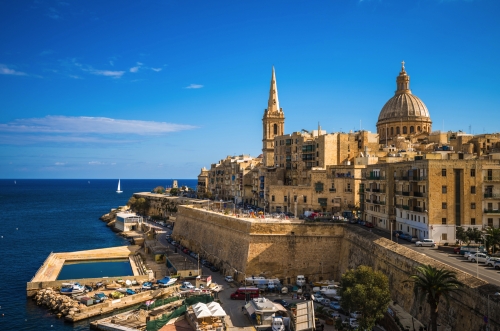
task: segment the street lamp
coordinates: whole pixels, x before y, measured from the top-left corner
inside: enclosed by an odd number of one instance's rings
[[[490,300],[489,301],[490,294],[488,294],[487,305],[487,322],[488,326],[487,330],[490,330],[489,326],[490,324],[489,318],[490,314],[489,304]],[[492,295],[496,296],[500,296],[500,292],[497,292]]]

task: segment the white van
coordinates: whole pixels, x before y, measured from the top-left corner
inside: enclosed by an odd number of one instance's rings
[[[297,286],[304,286],[306,282],[304,275],[298,275],[297,278],[296,282]]]

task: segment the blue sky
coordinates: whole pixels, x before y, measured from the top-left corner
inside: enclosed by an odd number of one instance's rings
[[[285,132],[316,129],[318,122],[329,132],[363,129],[374,131],[379,111],[395,91],[395,80],[403,59],[410,77],[412,90],[428,107],[435,130],[461,130],[476,133],[500,131],[500,60],[500,0],[455,0],[233,1],[50,1],[0,1],[0,178],[196,178],[200,169],[230,155],[243,154],[259,155],[262,147],[262,115],[267,102],[272,65],[276,68],[280,104],[286,115]]]

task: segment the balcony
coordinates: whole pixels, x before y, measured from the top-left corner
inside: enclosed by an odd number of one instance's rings
[[[383,176],[379,176],[371,174],[367,175],[366,175],[365,179],[378,180],[385,180],[385,177]]]
[[[408,191],[402,191],[402,195],[405,196],[410,196],[410,192]]]
[[[373,203],[375,204],[384,205],[387,203],[384,201],[376,201],[374,199]]]
[[[485,176],[484,179],[485,182],[496,182],[500,181],[500,176]]]
[[[336,188],[331,188],[330,187],[329,192],[336,192]]]
[[[369,203],[371,203],[371,199],[366,199],[365,201]]]
[[[366,193],[367,192],[371,192],[371,189],[369,188],[365,188]]]
[[[395,194],[398,195],[402,195],[403,192],[401,191],[395,191]]]
[[[414,211],[418,212],[422,212],[425,210],[421,207],[415,206],[411,209]]]
[[[498,193],[493,193],[487,192],[485,193],[484,194],[484,198],[490,198],[495,199],[500,198],[500,194]]]
[[[500,214],[500,210],[496,209],[484,209],[484,213],[489,214]]]
[[[418,197],[426,197],[427,195],[427,193],[421,192],[413,192],[413,196]]]
[[[402,205],[402,208],[405,210],[409,210],[409,206],[405,205]]]
[[[405,180],[405,181],[409,180],[409,177],[407,176],[401,176],[394,178],[397,180]]]
[[[344,192],[347,193],[352,193],[352,189],[345,189]]]
[[[423,181],[427,180],[427,177],[425,176],[414,176],[409,178],[411,179],[409,180],[414,181]]]

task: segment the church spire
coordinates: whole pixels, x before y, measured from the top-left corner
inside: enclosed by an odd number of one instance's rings
[[[272,76],[271,80],[269,96],[268,105],[268,113],[280,112],[281,110],[279,106],[279,103],[277,86],[274,67],[273,65],[272,72]]]
[[[398,77],[397,78],[397,89],[395,93],[397,94],[401,94],[406,93],[411,94],[411,91],[409,87],[410,79],[409,75],[406,72],[405,67],[405,63],[406,62],[402,61],[402,67]]]

